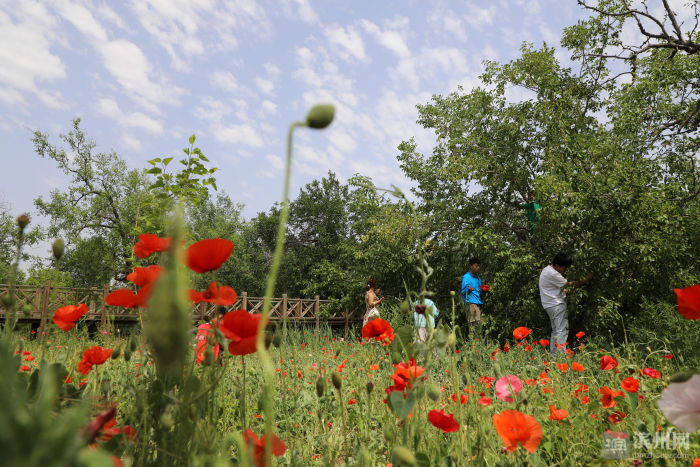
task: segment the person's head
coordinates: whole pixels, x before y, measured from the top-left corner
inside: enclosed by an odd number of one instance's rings
[[[534,199],[534,193],[530,192],[528,194],[528,199],[527,197],[528,202],[532,202]]]
[[[219,306],[216,312],[213,320],[214,324],[218,324],[222,322],[225,315],[226,315],[227,311],[226,307],[222,306]]]
[[[572,263],[572,261],[567,254],[559,252],[552,260],[552,265],[559,273],[563,274]]]
[[[376,279],[372,278],[370,278],[367,280],[366,287],[366,291],[368,291],[372,289],[376,289],[377,285],[377,283]]]
[[[476,257],[473,257],[469,259],[469,271],[473,274],[478,274],[481,265],[480,260],[480,259]]]

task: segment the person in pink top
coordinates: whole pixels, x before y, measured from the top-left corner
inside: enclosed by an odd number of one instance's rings
[[[198,331],[196,337],[197,342],[196,347],[196,357],[195,362],[198,366],[204,361],[206,353],[207,342],[215,342],[215,338],[214,327],[218,327],[227,311],[225,307],[218,307],[216,314],[211,323],[204,323],[198,326]],[[212,346],[212,350],[215,360],[218,360],[221,349],[219,343],[214,343]]]

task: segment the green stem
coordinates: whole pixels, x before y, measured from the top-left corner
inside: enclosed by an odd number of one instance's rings
[[[15,262],[10,271],[10,280],[8,296],[11,301],[9,306],[6,311],[5,322],[5,332],[9,343],[11,333],[15,326],[17,317],[16,314],[15,285],[16,279],[16,272],[18,268],[21,256],[21,250],[23,242],[23,229],[19,229],[17,249]]]
[[[240,396],[240,401],[239,399],[240,407],[240,414],[242,431],[244,431],[246,427],[246,378],[245,357],[241,355],[242,371],[242,380]]]
[[[265,380],[263,400],[264,402],[265,430],[268,435],[272,433],[274,413],[274,407],[272,396],[274,385],[274,366],[269,354],[265,347],[264,338],[264,332],[269,319],[272,297],[283,254],[284,239],[289,211],[289,192],[291,175],[292,141],[293,130],[297,127],[306,125],[302,122],[294,122],[289,126],[287,141],[287,153],[282,207],[280,215],[275,249],[270,272],[267,278],[262,313],[256,341],[258,354],[262,365]],[[264,465],[270,465],[271,447],[271,436],[267,436],[266,440],[264,460]]]

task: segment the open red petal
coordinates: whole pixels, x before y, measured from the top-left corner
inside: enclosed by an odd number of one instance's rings
[[[673,289],[677,297],[677,305],[680,313],[688,319],[695,320],[700,319],[700,285],[695,285],[681,289]]]
[[[189,268],[198,273],[204,273],[209,271],[218,269],[229,257],[233,250],[234,246],[232,242],[228,240],[219,238],[203,240],[195,243],[188,248],[186,254],[186,263]]]
[[[153,282],[160,276],[161,272],[161,266],[157,265],[152,265],[145,267],[136,267],[133,272],[128,275],[126,279],[138,286],[143,286]]]
[[[158,251],[166,251],[169,249],[171,240],[170,238],[162,238],[152,234],[143,234],[139,235],[139,242],[136,243],[134,247],[134,252],[138,258],[145,258]]]
[[[231,341],[228,346],[229,352],[233,355],[245,355],[255,353],[257,350],[256,339],[255,335],[251,337],[247,337],[237,341]]]
[[[117,289],[109,294],[105,299],[107,305],[120,307],[133,308],[137,306],[135,303],[136,296],[131,290],[127,289]]]

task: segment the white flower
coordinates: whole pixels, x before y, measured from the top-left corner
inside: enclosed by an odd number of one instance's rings
[[[669,421],[681,430],[686,432],[695,433],[700,426],[700,374],[694,374],[691,378],[684,382],[676,383],[670,383],[668,387],[664,390],[661,397],[658,402],[659,407]]]

